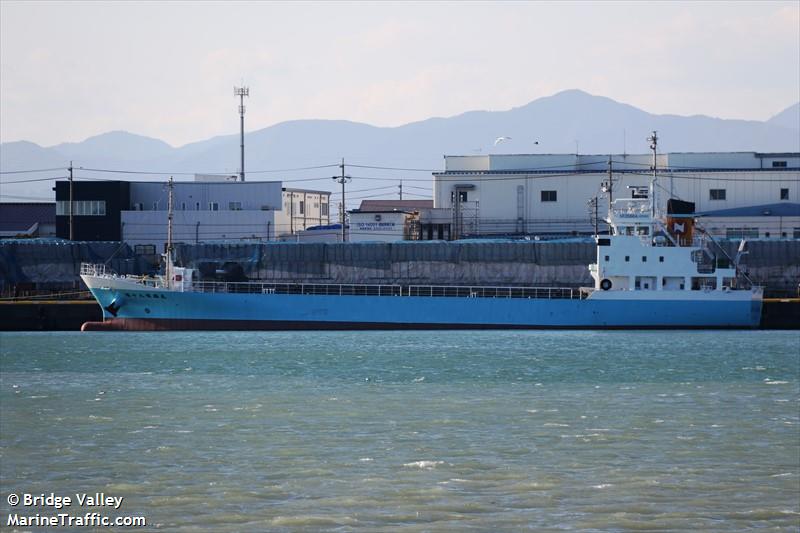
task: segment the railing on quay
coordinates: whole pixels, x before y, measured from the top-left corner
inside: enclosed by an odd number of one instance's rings
[[[588,295],[579,289],[554,287],[511,287],[407,285],[333,284],[253,282],[214,282],[200,281],[193,283],[191,290],[197,292],[264,294],[333,296],[401,296],[426,297],[498,298],[553,299],[583,299]]]

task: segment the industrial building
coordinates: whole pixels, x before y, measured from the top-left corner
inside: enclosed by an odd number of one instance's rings
[[[653,154],[629,155],[530,154],[526,155],[489,155],[445,156],[445,171],[433,173],[434,207],[451,209],[453,238],[494,235],[586,234],[594,231],[594,219],[605,217],[609,199],[645,194],[652,176]],[[656,203],[663,208],[670,197],[693,202],[697,213],[709,215],[700,221],[718,236],[735,238],[746,228],[749,236],[763,238],[800,238],[800,153],[770,153],[739,152],[735,153],[666,153],[657,155],[658,186],[656,190]],[[598,197],[597,208],[589,202]],[[735,218],[746,215],[747,220]]]
[[[175,242],[196,243],[214,241],[270,241],[314,225],[329,223],[329,192],[283,188],[280,181],[258,182],[231,181],[224,176],[197,175],[195,181],[173,182],[173,238]],[[167,238],[168,192],[166,182],[99,181],[95,182],[76,181],[71,184],[73,213],[70,218],[70,182],[59,180],[56,184],[56,235],[61,238],[92,241],[100,240],[123,241],[145,255],[161,253]]]
[[[55,225],[56,220],[55,213],[55,204],[51,202],[24,203],[18,202],[5,202],[0,204],[0,239],[15,238],[44,238],[56,236]]]

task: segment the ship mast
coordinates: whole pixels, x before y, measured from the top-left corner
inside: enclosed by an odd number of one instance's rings
[[[646,139],[651,143],[650,147],[653,152],[653,160],[652,169],[653,173],[650,188],[651,212],[652,218],[655,219],[656,215],[656,193],[657,171],[657,142],[658,140],[657,133],[654,129],[651,136]]]
[[[167,236],[166,259],[165,273],[167,282],[166,287],[171,289],[172,283],[172,261],[173,239],[173,178],[171,175],[168,182],[168,221]]]

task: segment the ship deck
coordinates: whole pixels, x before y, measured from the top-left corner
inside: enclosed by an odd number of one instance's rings
[[[393,296],[432,297],[493,298],[556,299],[584,299],[589,295],[586,290],[574,288],[552,287],[513,287],[489,286],[420,285],[341,284],[295,283],[260,282],[195,282],[189,292],[222,293],[269,294],[335,296]]]

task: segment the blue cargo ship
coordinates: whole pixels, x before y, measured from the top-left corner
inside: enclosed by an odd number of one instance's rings
[[[116,276],[101,265],[82,265],[81,276],[103,310],[103,321],[84,323],[83,330],[182,330],[395,329],[560,328],[753,328],[759,326],[763,291],[741,275],[737,267],[743,251],[744,241],[735,259],[720,257],[710,251],[711,238],[695,228],[692,204],[669,200],[666,218],[657,218],[652,183],[649,198],[616,199],[610,206],[608,219],[610,235],[596,235],[597,261],[588,267],[595,286],[582,288],[334,284],[200,281],[194,269],[173,266],[168,245],[165,274],[154,279]]]

